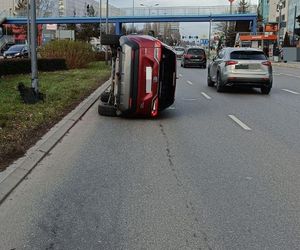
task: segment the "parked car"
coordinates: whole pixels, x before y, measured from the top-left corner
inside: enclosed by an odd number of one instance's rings
[[[4,55],[2,54],[9,49],[11,47],[15,45],[15,43],[13,42],[9,42],[7,43],[2,47],[0,51],[0,55]]]
[[[205,50],[201,48],[195,47],[190,47],[192,48],[187,48],[182,58],[181,62],[181,66],[185,68],[185,67],[192,66],[197,66],[202,68],[206,68],[207,60]]]
[[[28,56],[28,49],[27,45],[21,44],[17,45],[15,45],[11,46],[8,50],[3,53],[3,55],[4,59],[11,58],[27,58]]]
[[[261,90],[262,94],[269,94],[272,87],[273,76],[272,73],[272,64],[267,58],[263,51],[259,49],[249,48],[225,48],[218,53],[218,54],[210,63],[208,67],[207,82],[208,86],[212,87],[216,84],[217,91],[220,92],[224,89],[225,86],[235,86],[237,85],[248,86],[262,89]]]
[[[184,47],[181,47],[177,46],[179,47],[174,47],[175,53],[176,53],[176,57],[179,59],[181,59],[185,51]]]

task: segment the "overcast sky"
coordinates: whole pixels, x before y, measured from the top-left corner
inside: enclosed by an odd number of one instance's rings
[[[159,7],[182,6],[208,6],[225,5],[229,5],[229,0],[109,0],[109,3],[120,8],[125,7],[132,7],[134,1],[134,5],[140,7],[140,4],[151,5],[159,4]],[[180,23],[180,31],[182,35],[190,36],[189,35],[195,36],[196,35],[202,37],[208,36],[208,29],[209,27],[208,23]],[[247,0],[251,4],[257,4],[258,0]],[[235,0],[233,4],[237,4],[240,0]],[[106,0],[102,0],[103,3]]]

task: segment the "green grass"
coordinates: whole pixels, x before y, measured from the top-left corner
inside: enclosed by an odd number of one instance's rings
[[[39,75],[40,91],[46,95],[45,103],[41,102],[33,105],[27,105],[22,102],[17,88],[18,82],[23,82],[26,86],[30,86],[30,75],[22,75],[2,77],[0,80],[0,171],[4,169],[7,165],[20,156],[49,129],[93,91],[108,79],[110,74],[109,69],[103,62],[94,62],[84,69],[73,69],[75,70],[41,73]]]

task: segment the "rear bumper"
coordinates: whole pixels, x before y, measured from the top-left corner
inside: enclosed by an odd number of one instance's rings
[[[268,86],[272,84],[272,76],[269,74],[255,74],[257,75],[251,74],[243,74],[229,73],[223,75],[224,77],[223,76],[224,85],[230,86],[233,85],[248,86],[259,87],[264,86]]]
[[[207,62],[205,61],[194,61],[184,60],[183,63],[187,66],[206,66]]]

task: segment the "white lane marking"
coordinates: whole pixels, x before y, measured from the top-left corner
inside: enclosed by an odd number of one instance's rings
[[[235,122],[245,130],[251,131],[252,129],[249,127],[235,116],[233,115],[227,115]]]
[[[179,77],[182,77],[184,75],[180,74],[179,73]]]
[[[182,98],[182,100],[187,101],[195,101],[199,99],[195,98]]]
[[[187,81],[187,84],[192,85],[194,84],[190,81]]]
[[[287,89],[281,89],[284,91],[294,94],[299,95],[300,93]]]
[[[201,93],[205,98],[209,100],[212,99],[211,97],[204,92],[201,92]]]

